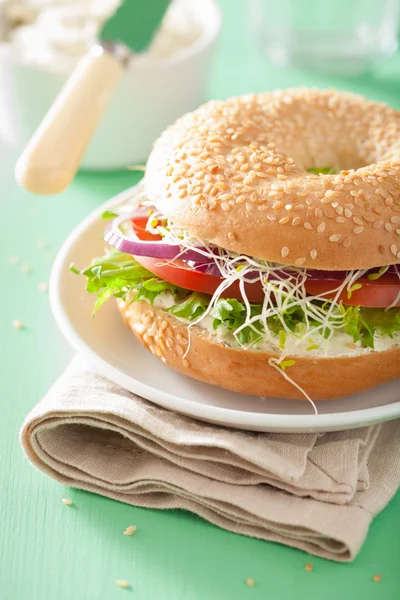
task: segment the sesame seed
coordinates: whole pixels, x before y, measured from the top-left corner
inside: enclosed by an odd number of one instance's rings
[[[13,320],[12,322],[12,326],[17,329],[23,329],[24,327],[23,323],[19,320]]]
[[[124,588],[128,588],[129,586],[129,585],[128,581],[119,579],[118,578],[115,582],[117,586]]]
[[[303,227],[307,229],[307,230],[311,230],[312,228],[312,226],[310,222],[305,222],[303,225]]]
[[[392,216],[390,220],[392,224],[393,223],[400,223],[400,216]]]
[[[278,220],[279,224],[283,225],[288,223],[290,219],[288,218],[290,217],[285,217],[281,218],[279,221]]]
[[[365,228],[361,227],[357,227],[353,229],[353,233],[356,235],[360,234],[363,230]]]
[[[318,250],[314,249],[310,251],[310,255],[311,259],[315,260],[317,256],[317,251]]]
[[[397,246],[393,244],[393,245],[390,246],[390,250],[391,252],[394,256],[397,256]]]
[[[351,243],[351,239],[348,237],[347,237],[343,240],[342,244],[345,248],[349,247]]]
[[[39,249],[44,249],[48,247],[48,242],[45,238],[42,238],[38,239],[36,244]]]
[[[307,563],[304,567],[307,572],[311,572],[313,569],[313,565],[311,563]]]
[[[281,250],[281,254],[282,258],[284,258],[288,256],[289,252],[289,248],[287,247],[283,247]]]
[[[252,578],[248,578],[246,581],[247,586],[252,587],[254,587],[255,583],[253,579]]]
[[[334,242],[338,242],[341,238],[342,236],[339,234],[333,234],[329,237],[329,241]]]
[[[392,228],[392,227],[390,223],[386,223],[384,227],[387,232],[391,232]]]
[[[358,348],[358,347],[355,343],[351,342],[347,342],[346,344],[345,342],[345,347],[347,347],[349,349],[353,350]]]
[[[298,266],[302,266],[305,262],[306,260],[307,259],[302,257],[295,260],[295,265]]]
[[[382,580],[382,576],[381,574],[377,574],[373,576],[372,579],[373,582],[376,583],[380,582]]]
[[[123,535],[130,536],[134,534],[136,532],[137,528],[137,527],[132,525],[130,526],[129,526],[124,530]]]
[[[225,202],[223,202],[221,206],[222,209],[227,212],[228,211],[230,210],[231,206],[229,203]]]
[[[324,213],[327,218],[331,219],[335,218],[335,213],[332,208],[329,208],[324,210]]]
[[[73,504],[72,500],[66,498],[62,498],[62,502],[64,505],[71,506]]]
[[[373,228],[377,229],[381,227],[383,225],[383,221],[379,220],[373,223]]]
[[[323,233],[325,229],[326,225],[326,224],[324,221],[320,223],[317,228],[317,232],[319,233]]]
[[[301,223],[301,218],[298,216],[297,216],[293,218],[292,222],[292,226],[296,226]]]

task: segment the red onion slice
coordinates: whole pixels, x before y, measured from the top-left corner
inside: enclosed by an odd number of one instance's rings
[[[161,241],[148,241],[140,240],[133,229],[129,238],[121,232],[120,227],[121,224],[135,217],[138,213],[136,212],[129,215],[122,215],[114,219],[106,230],[104,237],[105,241],[115,248],[127,254],[141,256],[145,256],[162,259],[173,259],[178,257],[183,260],[189,260],[200,261],[204,264],[208,259],[199,252],[192,250],[187,250],[177,245],[171,245]],[[205,250],[203,247],[198,250]]]
[[[128,239],[120,230],[120,225],[136,216],[144,216],[143,208],[139,208],[134,212],[128,215],[121,215],[113,220],[109,225],[105,233],[104,239],[109,244],[122,252],[135,256],[144,256],[170,260],[178,258],[190,263],[189,266],[195,270],[212,275],[216,277],[222,277],[219,269],[212,257],[203,255],[201,251],[209,252],[209,249],[202,247],[198,248],[199,252],[176,245],[167,244],[162,241],[147,241],[139,239],[133,229]],[[330,280],[341,280],[345,278],[348,272],[346,271],[331,271],[312,269],[307,269],[307,276],[309,279]],[[296,276],[296,272],[288,265],[287,270],[283,270],[276,271],[276,275],[283,277]],[[259,271],[255,270],[246,274],[247,277],[257,279],[259,275]],[[397,274],[394,265],[388,267],[386,274]],[[377,272],[377,269],[372,269],[368,272]]]

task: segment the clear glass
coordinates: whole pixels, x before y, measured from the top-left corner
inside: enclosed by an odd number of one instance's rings
[[[340,75],[353,75],[361,73],[396,51],[400,8],[400,0],[252,0],[252,17],[253,27],[264,52],[274,64],[319,70]]]

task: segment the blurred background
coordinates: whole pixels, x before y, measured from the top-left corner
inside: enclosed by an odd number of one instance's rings
[[[397,54],[400,0],[173,0],[147,52],[132,60],[82,162],[82,169],[99,170],[116,170],[145,160],[154,140],[165,127],[183,113],[192,110],[206,99],[299,85],[345,88],[397,106],[400,76],[400,60]],[[79,60],[95,42],[97,33],[122,0],[0,0],[0,137],[10,150],[21,151]]]

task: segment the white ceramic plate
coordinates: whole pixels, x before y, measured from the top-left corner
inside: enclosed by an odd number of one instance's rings
[[[102,238],[105,223],[99,217],[105,208],[122,202],[133,193],[127,190],[94,212],[75,229],[65,242],[54,263],[50,284],[50,297],[52,309],[57,322],[66,338],[74,348],[88,359],[96,370],[114,382],[135,393],[169,409],[209,422],[248,430],[292,432],[325,431],[347,429],[390,420],[400,416],[400,382],[393,382],[367,392],[337,400],[318,403],[319,414],[315,416],[309,403],[275,398],[264,399],[230,392],[211,385],[201,383],[172,371],[142,347],[122,322],[114,302],[110,302],[103,306],[93,320],[92,315],[94,297],[85,292],[85,279],[70,273],[69,266],[72,261],[79,268],[83,268],[95,257],[103,253],[104,245]]]

